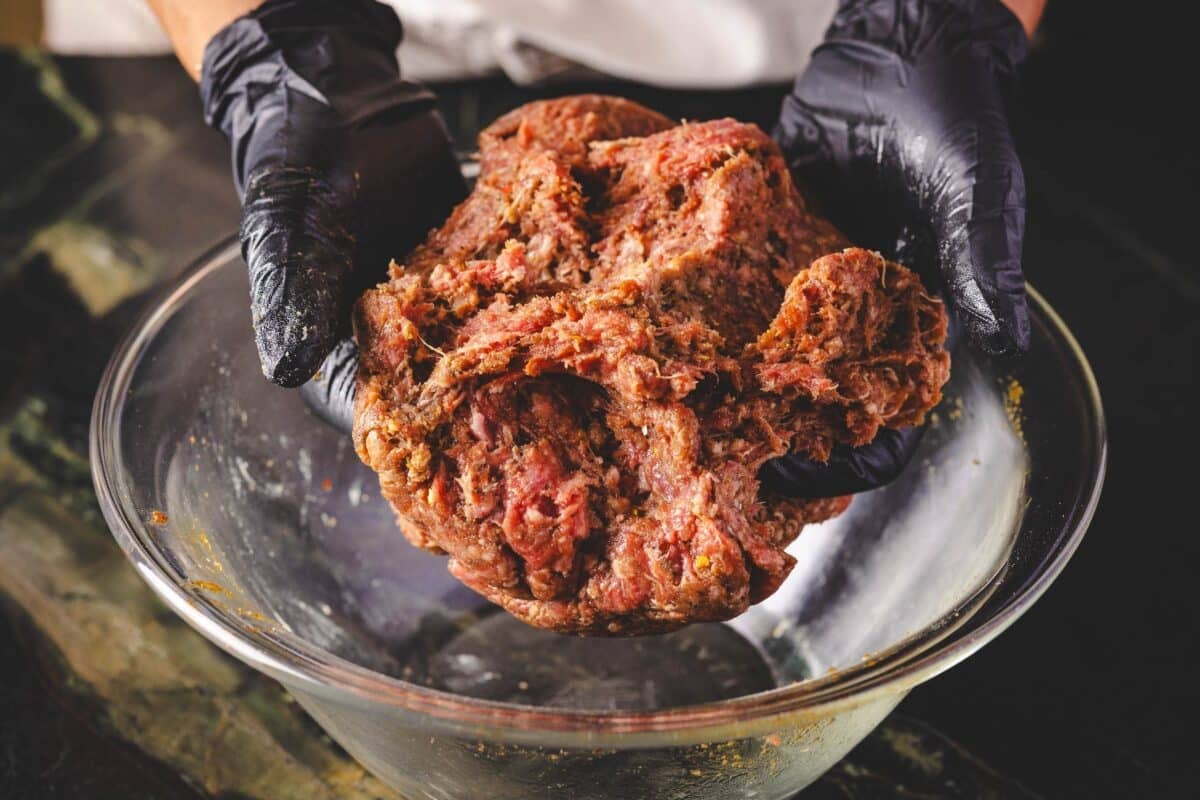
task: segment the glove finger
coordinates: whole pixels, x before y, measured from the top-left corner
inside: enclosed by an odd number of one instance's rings
[[[999,354],[1028,350],[1030,331],[1021,258],[1024,234],[1026,200],[1023,170],[1016,155],[1007,123],[999,112],[993,112],[963,127],[955,137],[954,151],[963,157],[947,160],[952,170],[944,180],[944,189],[932,210],[933,226],[941,257],[943,279],[970,340],[986,353]]]
[[[347,435],[352,431],[354,416],[354,402],[358,364],[358,352],[354,341],[348,338],[339,341],[322,363],[316,374],[298,390],[309,409],[323,421]]]
[[[758,477],[764,490],[788,497],[809,498],[826,497],[857,493],[874,489],[889,483],[899,476],[914,454],[924,434],[925,427],[911,427],[898,430],[884,428],[871,443],[857,448],[841,445],[835,447],[828,461],[823,464],[794,454],[767,461],[760,470]]]
[[[264,376],[283,387],[296,387],[308,380],[345,331],[340,329],[343,285],[353,259],[353,241],[342,221],[343,213],[334,191],[318,172],[313,169],[269,166],[253,172],[248,179],[240,234],[243,255],[249,269],[251,300],[256,341]]]

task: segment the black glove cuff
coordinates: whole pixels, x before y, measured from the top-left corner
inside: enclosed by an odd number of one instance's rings
[[[404,30],[392,9],[374,0],[269,0],[223,28],[206,45],[201,70],[200,92],[207,123],[230,135],[227,124],[230,101],[253,86],[267,89],[279,82],[278,72],[285,69],[309,86],[295,86],[321,96],[338,85],[352,86],[366,79],[395,79],[400,76],[395,54]],[[343,57],[353,52],[353,59]]]
[[[434,107],[434,96],[421,86],[400,80],[395,51],[403,35],[399,20],[390,8],[372,0],[270,0],[218,32],[206,46],[201,73],[200,92],[206,121],[231,139],[236,184],[241,192],[248,174],[265,163],[313,166],[322,154],[304,152],[304,142],[279,132],[350,127],[387,112],[416,113]]]
[[[998,0],[842,0],[826,35],[826,40],[850,39],[883,45],[908,61],[914,61],[930,49],[946,53],[965,47],[982,49],[981,55],[990,57],[1001,72],[1012,72],[1026,57],[1029,43],[1024,28],[1014,13]]]

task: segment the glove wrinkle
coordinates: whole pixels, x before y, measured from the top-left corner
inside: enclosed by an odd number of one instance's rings
[[[249,267],[252,309],[260,358],[266,377],[284,386],[296,386],[308,379],[325,353],[336,339],[343,279],[349,268],[348,253],[352,252],[353,243],[340,221],[343,210],[337,194],[316,170],[301,168],[272,168],[267,166],[250,176],[241,230],[244,258]]]
[[[881,44],[894,51],[906,61],[914,61],[930,50],[947,52],[959,49],[971,49],[996,60],[999,66],[1010,72],[1025,59],[1029,40],[1015,15],[1000,0],[843,0],[825,36],[826,41],[848,40]]]

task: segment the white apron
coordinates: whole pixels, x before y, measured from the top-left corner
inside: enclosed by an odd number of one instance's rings
[[[831,19],[837,0],[388,0],[405,24],[406,36],[399,53],[403,76],[416,80],[434,81],[481,76],[501,70],[519,84],[598,73],[663,86],[683,88],[721,88],[790,80],[802,69]],[[170,52],[169,44],[143,0],[44,0],[46,45],[55,52],[85,54],[142,54]]]

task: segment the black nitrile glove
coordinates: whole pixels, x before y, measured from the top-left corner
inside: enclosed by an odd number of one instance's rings
[[[928,283],[939,283],[963,332],[972,344],[989,354],[1021,352],[1029,346],[1029,325],[1021,266],[1025,203],[1023,172],[1015,152],[1002,97],[1027,49],[1027,37],[1017,18],[997,0],[842,0],[825,38],[784,103],[775,135],[800,181],[820,201],[824,212],[858,244],[875,248],[920,272]],[[882,431],[876,441],[861,448],[837,447],[827,465],[792,456],[767,463],[760,474],[765,486],[788,495],[817,496],[855,492],[885,484],[898,475],[915,451],[920,430]]]
[[[264,375],[282,386],[295,387],[309,380],[338,342],[349,335],[349,307],[361,290],[385,278],[389,257],[406,251],[445,216],[463,194],[462,180],[444,124],[435,110],[433,95],[418,85],[401,80],[394,52],[403,32],[393,10],[371,0],[270,0],[220,31],[205,48],[200,89],[207,121],[230,138],[235,181],[244,205],[240,235],[250,278],[254,330]]]

